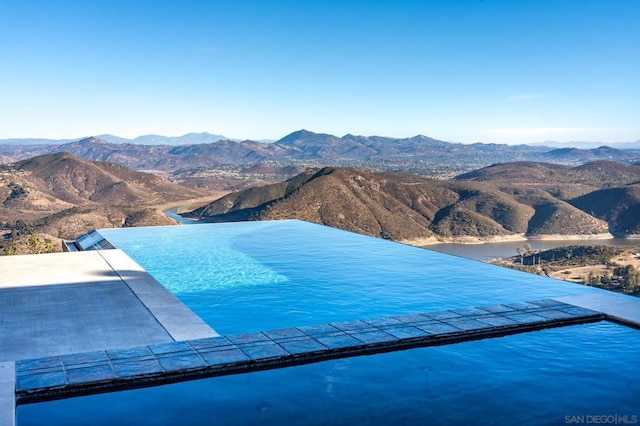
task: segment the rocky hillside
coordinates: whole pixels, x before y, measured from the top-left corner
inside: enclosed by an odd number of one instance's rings
[[[0,166],[0,201],[3,207],[0,211],[0,220],[32,219],[76,206],[90,206],[95,207],[107,205],[141,206],[166,202],[171,200],[191,198],[203,195],[199,191],[185,188],[153,174],[138,172],[116,164],[83,160],[67,153],[59,153],[41,156],[18,162],[8,166]]]
[[[86,161],[68,153],[57,153],[33,158],[15,163],[13,167],[17,172],[25,172],[32,177],[46,183],[44,190],[60,199],[73,203],[82,203],[93,202],[101,204],[122,204],[157,203],[181,197],[191,197],[199,195],[198,191],[187,190],[183,187],[153,174],[138,172],[115,163]]]
[[[490,182],[519,201],[536,207],[537,214],[530,223],[528,233],[532,235],[541,234],[565,234],[564,230],[571,225],[562,221],[580,223],[580,227],[586,230],[591,226],[595,230],[599,229],[601,221],[606,221],[610,233],[622,237],[640,235],[640,166],[602,160],[588,163],[575,167],[543,163],[525,162],[498,164],[458,176],[455,180]],[[549,218],[557,218],[553,222]]]
[[[149,226],[173,225],[177,224],[158,209],[149,207],[130,206],[105,206],[100,208],[76,207],[64,210],[58,213],[47,216],[33,222],[34,229],[41,233],[63,239],[73,239],[92,229],[122,227]]]
[[[618,216],[607,215],[603,212],[583,208],[588,202],[579,197],[599,189],[582,183],[588,176],[575,170],[572,180],[564,173],[558,173],[559,179],[555,180],[548,177],[549,170],[574,170],[557,166],[527,163],[519,163],[502,166],[508,172],[493,180],[482,176],[496,175],[495,167],[447,181],[429,179],[413,175],[348,168],[329,167],[307,171],[285,182],[233,193],[193,212],[192,215],[206,221],[257,220],[296,218],[361,233],[405,242],[422,243],[439,240],[494,239],[517,236],[575,235],[588,236],[602,235],[617,229]],[[626,199],[638,207],[638,202],[630,195]],[[578,198],[562,197],[571,193],[578,193]],[[612,178],[606,181],[607,186],[615,184]],[[640,222],[640,215],[636,215],[635,223]],[[622,181],[630,177],[625,174]]]
[[[5,238],[0,241],[0,249],[7,246],[9,239],[27,236],[32,230],[45,235],[57,243],[59,238],[69,239],[94,228],[170,224],[176,223],[153,206],[161,203],[204,196],[202,192],[184,187],[152,174],[135,171],[114,163],[86,161],[68,153],[58,153],[45,155],[0,167],[0,226]]]
[[[395,180],[385,179],[383,173],[344,168],[324,168],[320,170],[310,170],[285,182],[233,193],[192,213],[206,220],[260,220],[296,218],[361,233],[399,240],[432,237],[434,232],[428,227],[439,209],[454,202],[457,196],[454,192],[438,187],[435,180],[433,189],[426,185],[413,185],[430,180],[409,175],[397,175]],[[409,200],[415,200],[414,206],[407,205]]]
[[[595,191],[572,200],[571,203],[578,208],[606,221],[610,224],[610,229],[613,234],[621,236],[640,235],[640,184],[634,184],[625,186],[605,189]]]
[[[640,182],[640,166],[605,160],[586,163],[576,167],[558,164],[534,162],[513,162],[496,164],[457,176],[455,180],[466,181],[487,181],[498,184],[503,183],[513,184],[518,183],[542,185],[555,185],[559,184],[582,185],[592,188],[599,188],[620,186]]]

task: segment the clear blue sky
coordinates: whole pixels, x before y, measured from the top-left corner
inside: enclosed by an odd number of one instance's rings
[[[421,134],[448,141],[526,143],[546,140],[615,142],[640,140],[640,0],[520,0],[358,1],[342,0],[256,1],[228,0],[138,1],[0,0],[0,138],[38,137],[69,138],[105,133],[128,137],[152,133],[175,136],[190,132],[208,131],[234,138],[276,139],[300,128],[339,135],[346,133],[403,137]]]

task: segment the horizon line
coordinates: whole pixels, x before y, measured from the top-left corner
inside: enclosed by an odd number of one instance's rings
[[[192,135],[208,135],[220,137],[220,140],[226,140],[240,142],[249,141],[269,143],[276,142],[295,133],[302,132],[306,132],[318,135],[327,135],[339,138],[343,138],[349,136],[363,137],[367,138],[374,137],[381,137],[391,139],[409,139],[417,137],[424,137],[448,143],[469,145],[474,144],[487,144],[516,146],[521,145],[529,146],[534,145],[556,144],[563,145],[573,144],[582,145],[586,144],[617,145],[640,143],[640,138],[634,141],[617,141],[607,142],[595,140],[566,140],[562,141],[558,140],[547,140],[527,143],[519,142],[512,143],[483,141],[463,142],[453,140],[439,139],[420,133],[410,136],[403,137],[374,135],[360,135],[351,133],[347,133],[342,136],[337,136],[330,133],[312,131],[303,128],[288,133],[278,139],[264,138],[257,139],[249,138],[240,138],[228,137],[224,135],[207,131],[193,132],[188,132],[181,135],[165,135],[157,133],[142,134],[134,137],[125,137],[110,133],[103,133],[71,138],[27,137],[14,137],[0,138],[0,144],[5,141],[27,141],[38,140],[67,143],[76,142],[93,137],[97,138],[112,137],[128,141],[133,142],[137,139],[156,136],[157,137],[177,139]]]

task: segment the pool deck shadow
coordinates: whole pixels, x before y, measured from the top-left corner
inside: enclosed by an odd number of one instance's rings
[[[21,404],[120,390],[151,386],[187,380],[265,370],[342,358],[421,347],[443,345],[520,333],[547,328],[595,322],[607,319],[604,313],[549,299],[534,301],[386,317],[242,334],[212,337],[142,346],[121,350],[106,350],[18,361],[15,366],[16,382],[16,403]]]
[[[120,250],[0,257],[0,268],[3,272],[0,286],[0,362],[104,349],[112,349],[216,336],[215,332],[171,293]]]

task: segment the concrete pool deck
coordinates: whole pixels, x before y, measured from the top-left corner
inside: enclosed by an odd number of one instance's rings
[[[596,310],[605,313],[610,320],[629,326],[640,329],[640,299],[624,296],[614,293],[604,292],[597,294],[588,294],[576,296],[570,296],[554,298],[555,300],[588,309]]]
[[[15,383],[14,361],[37,357],[59,356],[74,353],[108,349],[122,349],[138,346],[217,336],[218,334],[121,250],[110,250],[0,257],[0,352],[0,426],[14,425],[14,411],[5,408],[14,407]]]
[[[109,348],[120,348],[218,335],[180,301],[120,250],[109,250],[22,256],[0,257],[0,325],[0,362]]]

